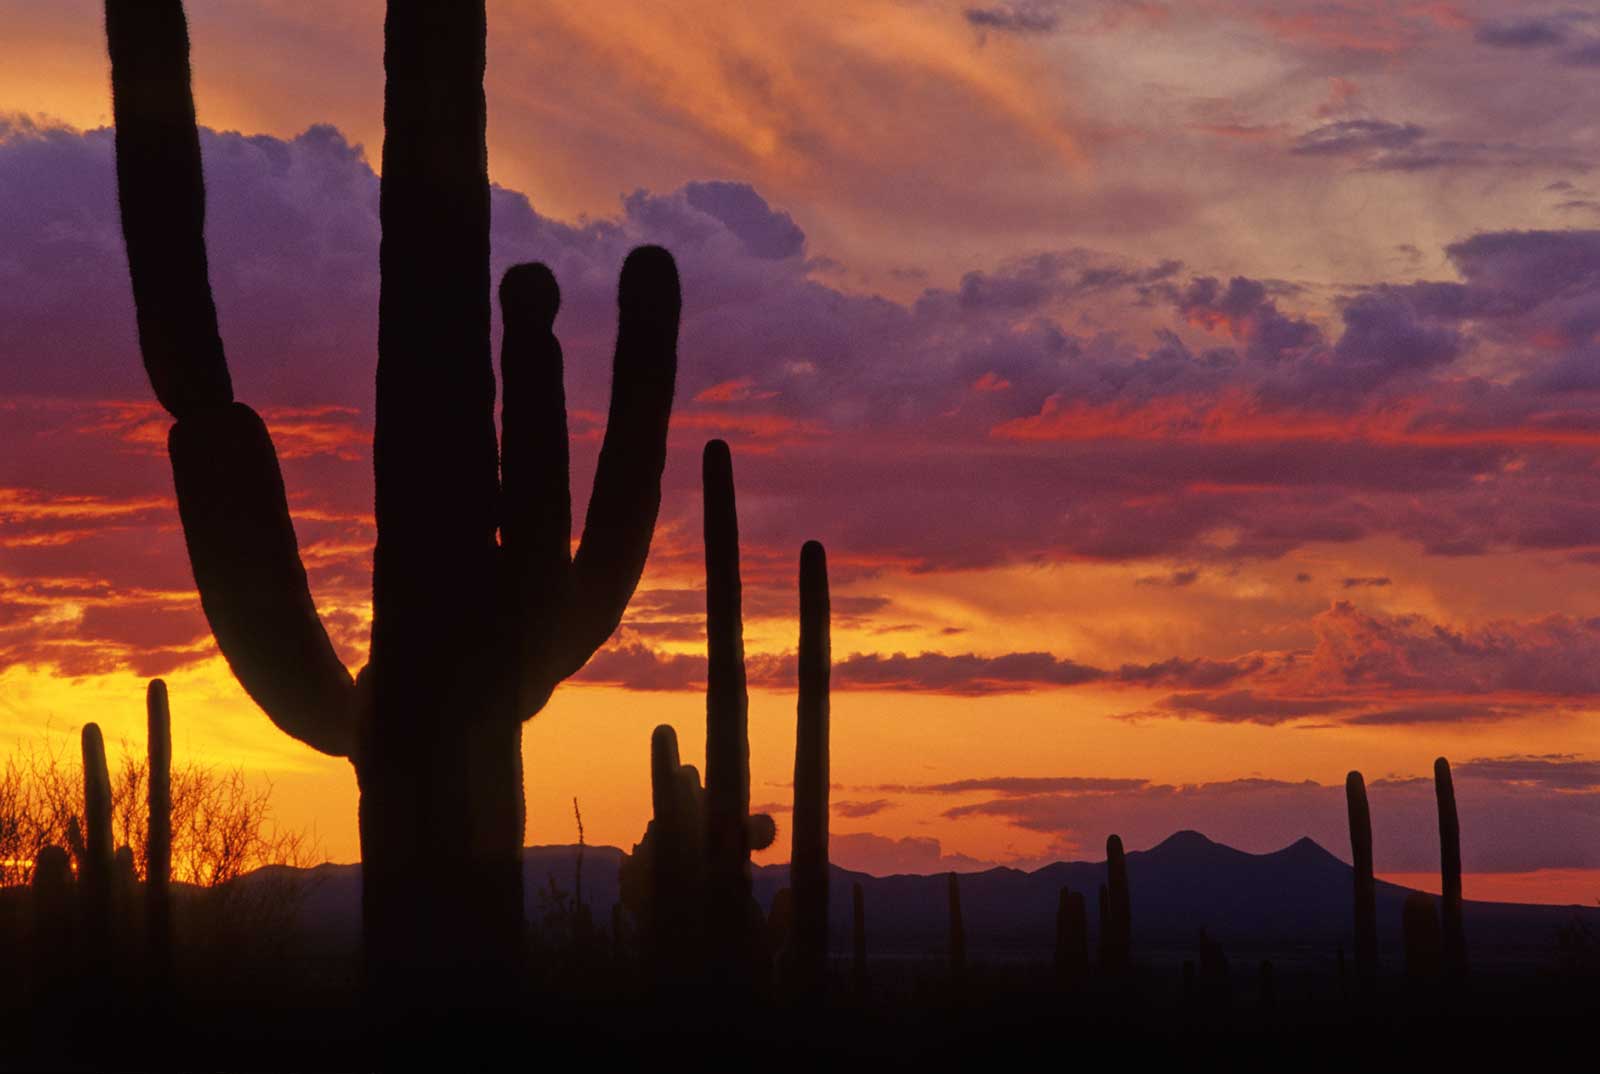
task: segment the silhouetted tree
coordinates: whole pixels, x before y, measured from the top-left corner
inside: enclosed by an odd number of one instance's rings
[[[573,555],[560,347],[551,332],[560,292],[544,266],[518,265],[503,278],[502,441],[497,452],[490,339],[489,204],[483,83],[486,41],[485,3],[390,0],[385,25],[379,329],[374,467],[376,484],[372,646],[368,667],[353,681],[319,621],[299,558],[275,451],[262,419],[234,398],[208,281],[204,237],[204,194],[183,11],[179,0],[107,0],[119,195],[144,364],[157,398],[176,420],[168,440],[178,504],[200,599],[216,640],[242,686],[282,730],[322,752],[351,759],[361,791],[364,950],[376,1006],[398,1025],[423,1024],[441,1007],[511,1003],[523,928],[521,723],[613,633],[643,569],[657,513],[675,371],[680,295],[673,259],[661,248],[636,249],[623,266],[610,414],[581,545]]]

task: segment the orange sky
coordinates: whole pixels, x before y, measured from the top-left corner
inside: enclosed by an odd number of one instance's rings
[[[704,700],[670,658],[698,652],[695,451],[711,435],[733,442],[747,539],[753,800],[782,805],[793,759],[793,562],[804,538],[824,539],[835,569],[834,828],[845,863],[941,868],[1092,857],[1114,829],[1136,850],[1186,825],[1253,852],[1308,834],[1345,855],[1338,784],[1351,767],[1393,787],[1375,793],[1379,869],[1412,878],[1428,869],[1424,776],[1439,753],[1459,764],[1470,895],[1567,902],[1600,898],[1600,687],[1582,671],[1599,651],[1600,521],[1588,508],[1600,470],[1600,388],[1580,376],[1600,344],[1600,268],[1589,269],[1600,199],[1583,184],[1597,135],[1549,102],[1572,97],[1589,29],[1574,25],[1557,63],[1493,44],[1507,4],[1421,7],[1363,2],[1331,28],[1312,5],[822,3],[796,9],[678,0],[591,10],[522,2],[490,5],[490,171],[506,193],[495,255],[547,257],[564,279],[578,505],[592,464],[607,327],[595,322],[622,240],[668,240],[687,268],[684,364],[661,530],[613,662],[564,687],[525,731],[529,843],[569,842],[577,796],[590,842],[630,846],[647,819],[649,729],[668,721],[699,764]],[[0,189],[13,182],[0,273],[18,308],[0,350],[16,372],[0,388],[0,527],[0,729],[17,741],[100,721],[109,742],[139,740],[146,675],[170,682],[177,753],[270,779],[280,822],[314,829],[332,860],[357,857],[352,773],[276,732],[233,682],[198,623],[162,456],[165,423],[142,386],[103,188],[50,152],[106,160],[90,131],[110,119],[98,3],[1,4],[9,26],[0,71]],[[381,139],[380,3],[190,5],[201,123],[271,140],[207,142],[214,277],[241,395],[264,412],[276,438],[315,595],[347,663],[363,661],[370,543],[370,279],[373,271],[365,195]],[[1527,77],[1493,100],[1474,98],[1488,71]],[[58,334],[46,312],[96,310]],[[1003,780],[1058,780],[1026,795]],[[329,123],[344,140],[296,136]],[[63,236],[101,251],[80,262]],[[254,235],[256,213],[288,222]]]

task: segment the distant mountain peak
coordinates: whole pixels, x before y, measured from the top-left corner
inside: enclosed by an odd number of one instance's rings
[[[1151,853],[1159,851],[1165,852],[1180,851],[1203,850],[1222,846],[1198,831],[1185,828],[1174,833],[1147,851]]]

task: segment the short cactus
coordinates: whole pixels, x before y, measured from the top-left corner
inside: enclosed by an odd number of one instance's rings
[[[1127,973],[1130,967],[1131,951],[1131,907],[1126,860],[1122,842],[1118,835],[1113,834],[1107,838],[1107,875],[1106,898],[1101,924],[1101,958],[1103,971],[1113,976]]]
[[[1442,964],[1443,948],[1439,917],[1436,911],[1433,898],[1424,892],[1412,891],[1407,894],[1402,908],[1402,930],[1406,977],[1415,984],[1428,984],[1438,980]]]
[[[1088,943],[1086,905],[1083,894],[1063,887],[1059,894],[1056,925],[1055,966],[1058,982],[1065,988],[1075,987],[1082,983],[1088,972]]]

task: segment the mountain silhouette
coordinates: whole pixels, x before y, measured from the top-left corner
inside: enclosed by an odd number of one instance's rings
[[[1338,944],[1350,944],[1352,868],[1308,837],[1272,853],[1251,854],[1216,842],[1195,831],[1179,831],[1152,849],[1128,852],[1135,960],[1163,961],[1191,954],[1201,928],[1229,949],[1264,949],[1293,958],[1331,959]],[[960,890],[971,958],[997,960],[1047,960],[1054,943],[1055,916],[1061,887],[1086,893],[1091,936],[1099,936],[1099,912],[1093,895],[1106,878],[1105,862],[1056,862],[1031,872],[1002,867],[962,875]],[[836,958],[849,955],[852,886],[862,886],[873,958],[944,958],[948,929],[945,875],[877,876],[831,868],[829,948]],[[1600,908],[1469,901],[1466,905],[1466,927],[1478,962],[1529,963],[1548,959],[1558,930],[1578,916],[1600,929]],[[354,949],[359,938],[360,865],[324,865],[308,870],[269,869],[242,878],[245,884],[298,871],[306,886],[298,916],[303,936],[326,953]],[[538,846],[523,850],[525,912],[537,924],[552,882],[569,897],[574,887],[577,846]],[[584,847],[583,894],[595,921],[607,921],[618,896],[618,872],[624,852],[609,846]],[[1379,934],[1386,960],[1399,958],[1401,911],[1410,889],[1379,881],[1377,895]],[[755,867],[753,892],[765,909],[789,880],[787,864]]]

